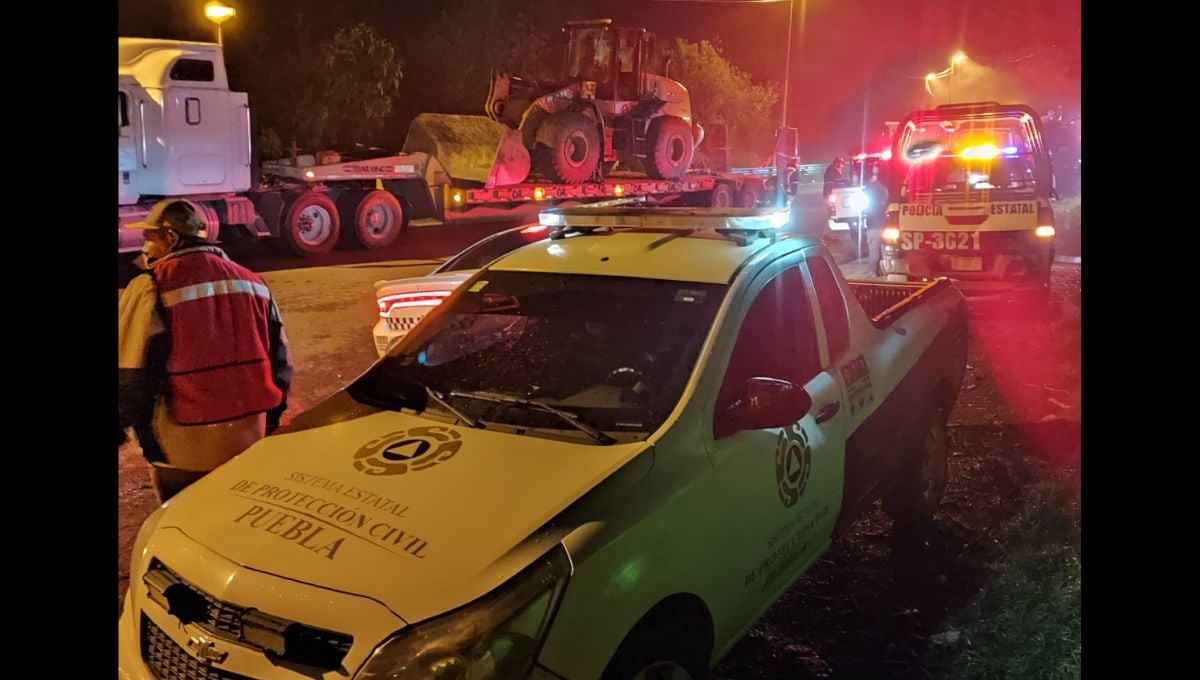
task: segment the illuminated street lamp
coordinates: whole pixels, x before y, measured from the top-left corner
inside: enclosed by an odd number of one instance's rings
[[[212,0],[204,5],[204,11],[205,17],[217,25],[217,42],[219,46],[223,46],[223,40],[221,24],[236,15],[236,10],[229,6],[225,5],[217,0]]]

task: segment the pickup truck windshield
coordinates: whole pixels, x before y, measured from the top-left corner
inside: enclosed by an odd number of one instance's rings
[[[469,394],[509,396],[532,400],[570,412],[588,425],[607,431],[653,432],[676,405],[728,286],[630,278],[489,271],[396,354],[385,358],[349,388],[350,395],[361,402],[386,408],[406,408],[416,387],[433,389],[473,419],[517,426],[567,429],[561,418],[543,410],[487,398],[472,398]],[[432,399],[426,407],[439,408]]]

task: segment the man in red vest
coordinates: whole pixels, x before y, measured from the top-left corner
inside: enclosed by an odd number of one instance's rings
[[[162,502],[276,429],[286,407],[292,372],[280,312],[262,278],[230,260],[222,250],[203,239],[205,224],[189,202],[167,199],[155,205],[144,221],[130,227],[147,230],[143,254],[148,271],[130,281],[119,301],[119,423],[123,441],[126,428],[133,427],[145,457],[151,465],[151,480]]]

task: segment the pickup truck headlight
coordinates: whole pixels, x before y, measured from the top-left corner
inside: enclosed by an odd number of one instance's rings
[[[439,680],[497,680],[524,677],[534,663],[537,653],[551,622],[571,570],[571,564],[564,548],[559,546],[496,590],[464,608],[401,632],[387,640],[377,648],[357,676],[356,680],[411,680],[435,678]]]

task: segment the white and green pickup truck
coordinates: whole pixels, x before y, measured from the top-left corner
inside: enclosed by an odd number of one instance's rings
[[[580,209],[543,213],[552,238],[516,249],[475,273],[355,382],[172,499],[147,519],[136,541],[120,628],[119,677],[140,679],[213,678],[499,679],[522,678],[614,679],[702,677],[862,511],[879,498],[901,526],[929,519],[940,499],[945,480],[947,420],[966,367],[967,320],[962,295],[948,282],[885,284],[845,281],[818,239],[777,234],[787,214],[752,210]]]

